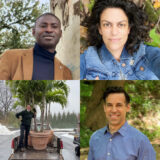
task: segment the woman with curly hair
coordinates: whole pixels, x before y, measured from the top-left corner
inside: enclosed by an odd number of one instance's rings
[[[94,80],[92,79],[109,80],[156,80],[160,79],[160,48],[145,45],[143,42],[149,40],[149,24],[147,18],[147,16],[142,9],[135,5],[133,1],[129,0],[96,0],[91,14],[87,20],[88,34],[88,43],[90,47],[81,55],[80,62],[80,78],[83,79]]]

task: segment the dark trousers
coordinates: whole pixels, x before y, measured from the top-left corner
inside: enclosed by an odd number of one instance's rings
[[[28,147],[28,137],[30,129],[30,126],[26,125],[22,125],[21,123],[20,130],[20,137],[19,146],[20,148],[24,147],[25,144],[25,147]]]

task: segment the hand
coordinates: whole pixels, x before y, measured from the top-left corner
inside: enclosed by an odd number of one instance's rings
[[[34,107],[33,109],[33,113],[36,113],[36,109]]]
[[[100,77],[96,76],[95,80],[99,80],[99,78]]]

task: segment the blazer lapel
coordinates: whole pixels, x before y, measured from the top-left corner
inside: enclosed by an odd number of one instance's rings
[[[31,80],[32,79],[33,67],[33,48],[31,49],[25,50],[22,57],[23,72],[23,78],[26,80]]]

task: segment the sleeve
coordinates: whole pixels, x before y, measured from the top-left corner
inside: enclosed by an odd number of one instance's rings
[[[82,80],[86,78],[86,65],[85,58],[85,54],[84,53],[80,55],[80,79]]]
[[[72,74],[69,68],[65,67],[67,68],[65,71],[65,80],[72,80],[73,78],[72,79]]]
[[[36,112],[32,112],[32,118],[35,118],[36,116]]]
[[[9,66],[8,62],[9,64],[8,60],[8,56],[7,52],[4,52],[0,57],[0,79],[3,80],[11,80],[10,75],[10,71]]]
[[[18,117],[23,115],[23,110],[22,112],[16,113],[16,118],[20,118]]]
[[[160,48],[156,47],[148,46],[146,46],[146,56],[149,62],[149,67],[156,75],[160,80]]]
[[[89,148],[90,146],[88,156],[88,160],[95,160],[94,157],[92,149],[92,136],[89,143]]]
[[[137,160],[156,160],[156,154],[151,144],[150,143],[150,142],[146,136],[145,139],[141,142],[138,156]]]

